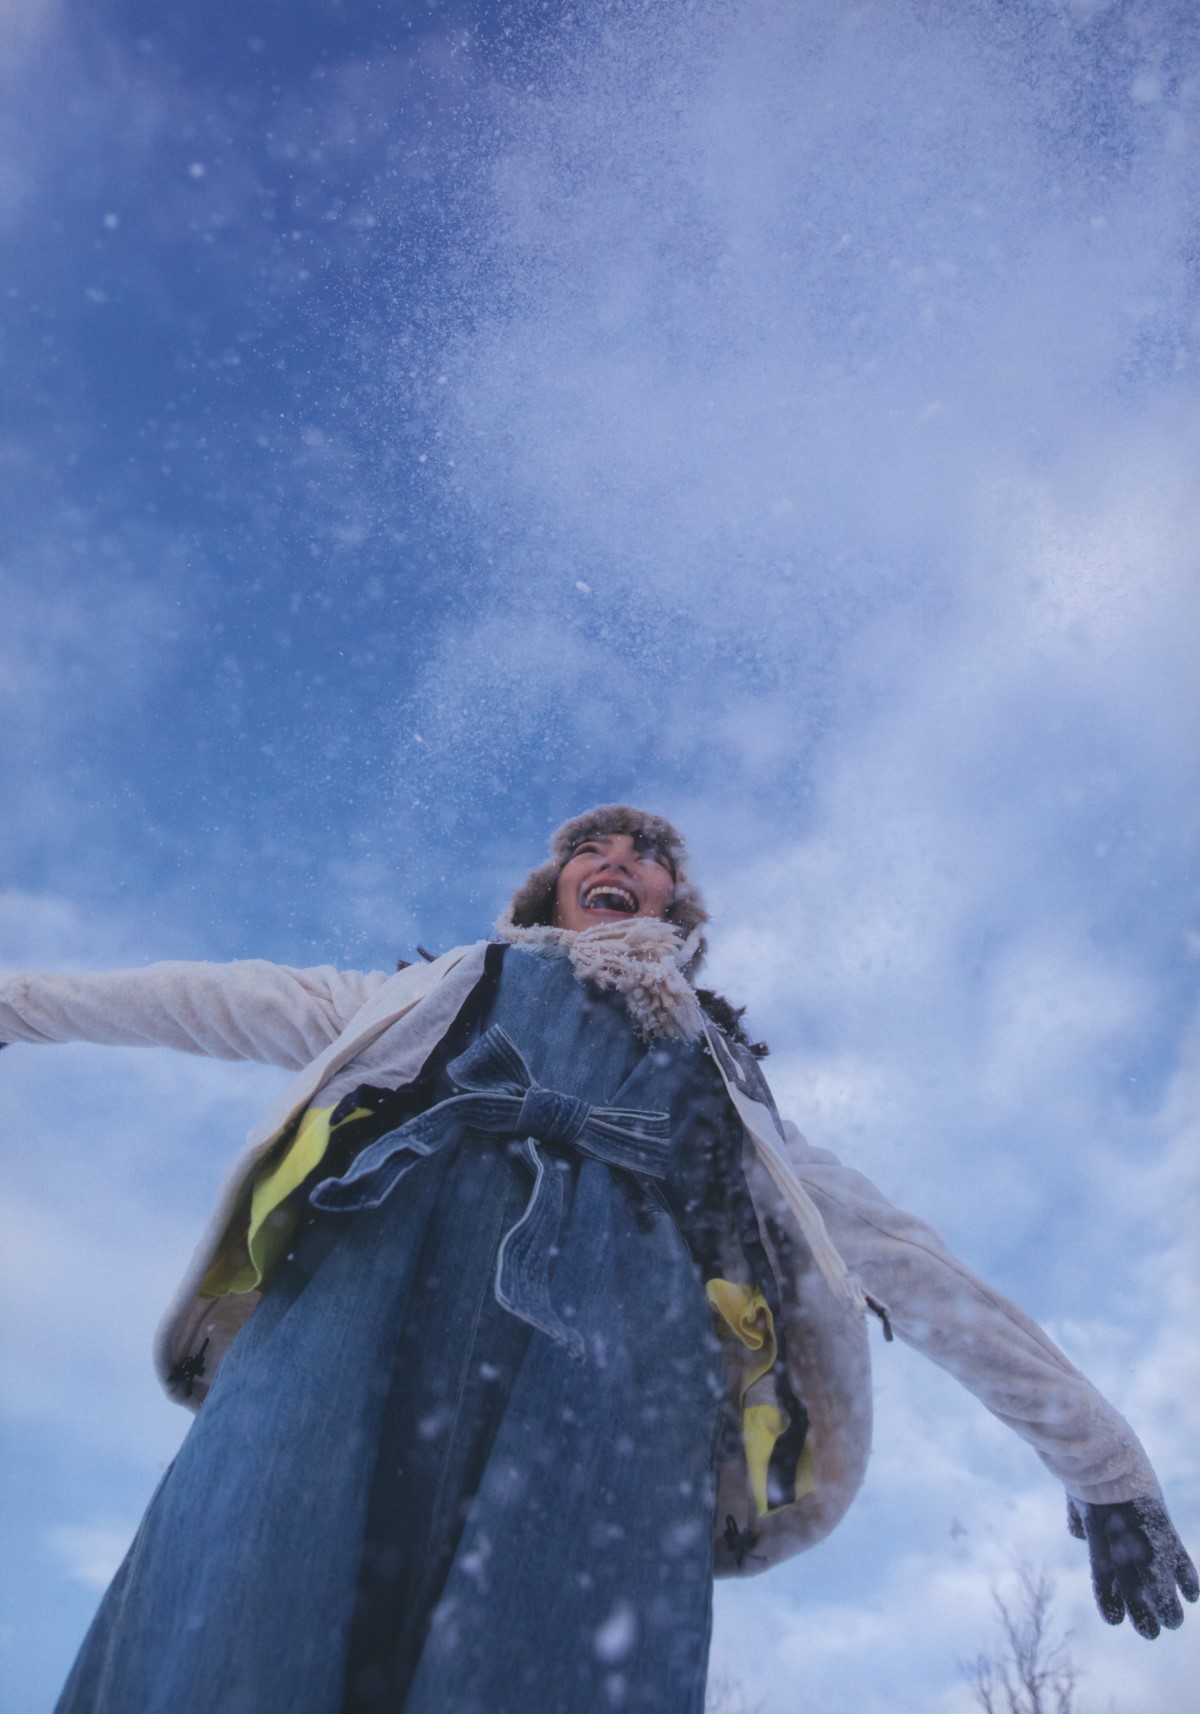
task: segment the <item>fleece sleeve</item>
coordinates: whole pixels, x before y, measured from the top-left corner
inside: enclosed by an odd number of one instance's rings
[[[0,1041],[35,1043],[80,1041],[125,1046],[160,1045],[221,1059],[253,1060],[295,1070],[309,1063],[339,1036],[348,1022],[390,977],[385,973],[342,972],[331,967],[296,969],[256,960],[228,963],[170,962],[110,973],[69,974],[24,972],[0,977]]]
[[[930,1227],[891,1204],[872,1183],[825,1151],[812,1149],[792,1124],[783,1126],[795,1170],[819,1208],[833,1243],[869,1293],[885,1304],[896,1334],[954,1376],[1000,1420],[1020,1434],[1074,1497],[1094,1504],[1159,1495],[1158,1483],[1145,1452],[1130,1426],[1032,1320],[960,1262]]]

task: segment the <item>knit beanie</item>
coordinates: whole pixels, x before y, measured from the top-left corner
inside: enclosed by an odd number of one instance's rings
[[[667,858],[675,880],[675,893],[664,919],[679,929],[684,940],[710,919],[699,891],[690,879],[687,866],[687,848],[682,836],[665,818],[624,804],[599,805],[565,822],[552,836],[549,860],[535,868],[516,891],[501,920],[520,928],[551,924],[558,876],[578,845],[589,838],[604,834],[628,834],[645,846],[653,846]],[[701,938],[688,965],[688,975],[694,974],[703,958],[706,942]]]

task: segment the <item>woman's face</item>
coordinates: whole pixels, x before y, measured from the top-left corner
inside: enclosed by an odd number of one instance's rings
[[[558,877],[552,922],[558,927],[577,931],[604,922],[619,922],[634,916],[664,917],[674,898],[675,881],[666,857],[651,847],[640,848],[629,834],[604,834],[579,842]]]

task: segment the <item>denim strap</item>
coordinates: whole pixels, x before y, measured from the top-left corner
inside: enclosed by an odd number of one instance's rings
[[[536,1084],[520,1051],[502,1028],[494,1025],[446,1068],[456,1093],[363,1149],[343,1176],[320,1182],[308,1197],[313,1206],[332,1213],[377,1209],[419,1159],[435,1153],[466,1129],[483,1136],[521,1139],[521,1158],[534,1177],[530,1198],[521,1218],[506,1232],[499,1249],[495,1290],[501,1306],[564,1345],[578,1359],[585,1355],[579,1331],[568,1328],[553,1307],[549,1292],[549,1266],[560,1236],[564,1210],[562,1166],[542,1154],[539,1146],[569,1147],[615,1168],[657,1179],[665,1177],[670,1151],[669,1117],[666,1113],[592,1106],[582,1100]]]

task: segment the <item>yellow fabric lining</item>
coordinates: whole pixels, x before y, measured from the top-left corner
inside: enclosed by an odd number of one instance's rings
[[[332,1108],[308,1108],[289,1146],[278,1160],[264,1165],[253,1183],[246,1231],[241,1240],[223,1249],[206,1276],[199,1295],[211,1297],[255,1291],[267,1280],[284,1255],[295,1229],[299,1211],[284,1206],[287,1200],[323,1160],[333,1131],[351,1120],[369,1114],[368,1108],[356,1108],[331,1127]]]
[[[787,1418],[773,1401],[747,1402],[748,1391],[773,1368],[777,1358],[777,1342],[771,1311],[761,1291],[753,1285],[714,1278],[706,1282],[706,1296],[722,1324],[754,1357],[743,1372],[739,1392],[742,1444],[758,1516],[767,1516],[784,1509],[768,1504],[767,1484],[770,1461],[777,1442],[788,1426]],[[795,1500],[815,1489],[811,1444],[807,1440],[796,1467]]]
[[[773,1367],[777,1356],[777,1343],[770,1309],[761,1291],[753,1285],[731,1282],[721,1278],[713,1278],[706,1283],[706,1294],[711,1305],[727,1328],[750,1351],[762,1353],[760,1360],[749,1365],[742,1387],[743,1396],[750,1386]]]

